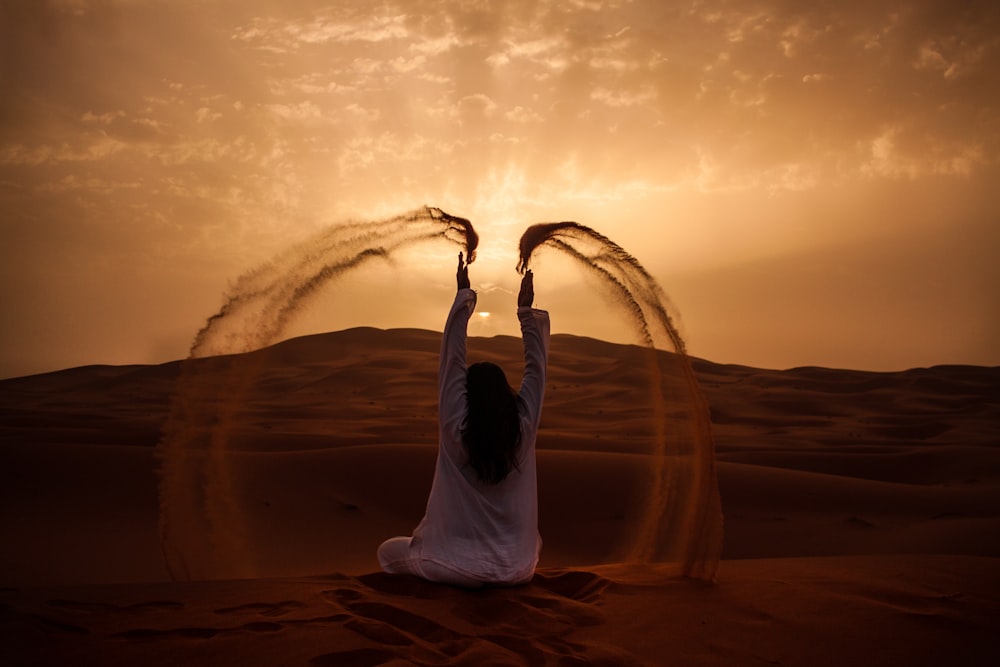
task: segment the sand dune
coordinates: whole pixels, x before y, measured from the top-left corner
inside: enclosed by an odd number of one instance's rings
[[[200,359],[196,364],[210,398],[212,369],[246,363],[246,393],[233,420],[229,464],[239,484],[241,514],[250,538],[247,556],[256,579],[171,584],[160,552],[155,448],[182,365],[87,367],[0,382],[0,587],[3,662],[11,664],[492,664],[994,664],[1000,655],[992,637],[1000,627],[1000,368],[945,366],[892,373],[806,368],[774,371],[696,361],[696,371],[711,407],[726,531],[723,560],[714,586],[673,578],[666,566],[622,564],[621,549],[639,504],[651,426],[639,348],[564,335],[553,336],[548,393],[539,442],[540,520],[545,546],[540,573],[529,587],[471,593],[378,573],[373,550],[385,537],[409,532],[420,517],[430,484],[436,434],[434,389],[439,333],[361,328],[292,340],[241,358]],[[470,356],[518,368],[517,338],[470,339]]]

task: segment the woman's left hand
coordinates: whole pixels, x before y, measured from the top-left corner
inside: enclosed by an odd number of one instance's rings
[[[456,277],[458,290],[472,287],[471,285],[468,273],[468,264],[463,263],[463,254],[460,252],[458,256],[458,268]]]

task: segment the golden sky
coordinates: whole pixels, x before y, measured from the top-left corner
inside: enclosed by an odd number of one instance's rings
[[[1000,364],[1000,177],[1000,8],[986,1],[617,0],[322,2],[302,0],[13,0],[0,4],[0,377],[92,363],[148,363],[180,358],[231,282],[282,249],[340,221],[377,219],[428,204],[471,219],[482,236],[481,256],[470,272],[489,317],[473,320],[472,334],[514,333],[515,243],[527,224],[574,219],[607,235],[635,255],[670,294],[691,354],[719,361],[771,367],[818,365],[885,370],[944,363]],[[453,290],[454,248],[433,245],[357,272],[330,286],[291,333],[360,326],[440,328]],[[536,265],[537,305],[551,311],[554,331],[631,342],[621,318],[568,263],[543,252]]]

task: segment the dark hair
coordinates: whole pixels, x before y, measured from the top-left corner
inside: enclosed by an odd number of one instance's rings
[[[467,376],[467,396],[468,410],[466,419],[461,428],[461,436],[470,464],[482,482],[491,486],[504,480],[517,465],[517,457],[521,439],[520,422],[518,413],[517,394],[509,384],[503,370],[495,364],[488,362],[479,362],[469,366]]]

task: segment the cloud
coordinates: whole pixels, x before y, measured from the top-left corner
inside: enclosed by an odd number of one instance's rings
[[[498,52],[488,56],[485,60],[492,68],[500,68],[510,63],[511,59],[507,53],[503,52]]]
[[[235,28],[231,34],[234,40],[251,44],[258,48],[280,54],[313,46],[334,43],[342,44],[355,42],[374,43],[403,39],[409,36],[405,14],[370,14],[366,12],[354,16],[336,15],[334,9],[313,17],[294,20],[283,20],[272,17],[255,17],[246,25]]]
[[[125,116],[125,112],[121,110],[113,112],[107,112],[99,115],[89,111],[85,112],[81,118],[81,121],[88,123],[99,123],[104,125],[108,125],[117,119]]]
[[[518,105],[504,113],[505,118],[516,123],[536,123],[543,122],[544,118],[540,114],[533,110]]]
[[[223,117],[222,113],[213,110],[207,107],[200,107],[195,111],[195,116],[198,123],[203,123],[217,120]]]
[[[447,145],[435,143],[420,135],[406,137],[390,132],[384,132],[376,136],[360,136],[350,139],[341,150],[337,158],[337,163],[340,173],[344,174],[373,168],[379,164],[421,161],[435,155],[450,152]]]
[[[605,55],[600,55],[589,58],[588,65],[592,68],[598,70],[607,70],[619,73],[634,71],[640,68],[642,64],[638,62],[624,58]]]
[[[377,121],[382,115],[381,109],[377,108],[366,108],[354,103],[345,106],[343,111],[351,117],[357,120],[367,122]]]
[[[9,144],[0,148],[0,165],[37,167],[45,164],[91,162],[105,160],[126,148],[126,144],[101,132],[86,138],[76,146],[65,143],[57,145],[47,144],[29,146],[22,144]]]
[[[957,79],[976,70],[980,65],[987,53],[991,51],[996,52],[1000,43],[1000,37],[990,43],[969,44],[954,37],[950,36],[942,41],[933,39],[923,42],[919,47],[918,54],[913,63],[913,67],[918,70],[927,70],[940,72],[945,79],[952,80]]]
[[[416,40],[411,43],[408,48],[412,51],[419,53],[423,55],[433,57],[442,55],[463,44],[463,43],[455,33],[450,33],[435,37],[426,37],[419,35]]]
[[[307,121],[318,121],[325,120],[324,114],[318,105],[311,101],[307,100],[293,104],[271,104],[265,105],[265,108],[274,116],[283,120],[300,122]]]
[[[335,93],[348,93],[354,90],[353,86],[346,84],[341,76],[334,72],[312,72],[298,76],[281,78],[272,77],[268,79],[267,84],[269,91],[276,96],[304,96],[323,95]]]
[[[492,115],[496,110],[498,105],[488,96],[482,93],[476,93],[474,94],[465,96],[458,100],[457,107],[457,112],[460,116],[467,117],[487,117]]]
[[[711,14],[712,20],[709,22],[714,22],[720,18],[725,26],[725,33],[727,41],[734,43],[742,42],[762,34],[773,20],[772,15],[762,12],[756,12],[749,14],[743,14],[737,11],[718,14]]]
[[[57,10],[79,16],[84,15],[90,8],[90,2],[87,0],[50,0],[49,4]]]
[[[420,69],[426,64],[427,60],[425,55],[421,54],[413,57],[398,56],[390,61],[390,66],[395,72],[402,73],[408,73]]]
[[[129,120],[134,129],[138,131],[138,136],[144,138],[151,138],[157,136],[162,136],[166,134],[167,124],[163,121],[157,119],[146,117],[140,117]],[[130,133],[133,137],[137,137],[136,133]]]
[[[656,89],[652,85],[647,85],[636,91],[618,90],[611,90],[604,88],[598,88],[590,92],[590,98],[603,104],[613,107],[627,107],[639,105],[655,100],[658,96]]]
[[[867,158],[860,168],[862,174],[870,178],[913,179],[929,176],[951,176],[968,177],[979,167],[988,164],[984,147],[977,143],[962,143],[920,136],[897,126],[889,126],[868,143]]]
[[[106,196],[118,193],[124,190],[138,191],[146,186],[140,178],[126,181],[107,179],[96,177],[81,178],[74,174],[70,174],[60,180],[52,182],[44,182],[38,186],[37,191],[43,193],[63,193],[71,191],[85,191],[89,193]]]
[[[569,43],[565,38],[559,35],[529,38],[525,35],[513,35],[506,40],[501,49],[490,54],[485,60],[491,67],[498,68],[504,67],[513,62],[519,62],[541,67],[546,73],[559,72],[565,69],[574,59]]]
[[[812,27],[805,20],[799,20],[784,28],[781,32],[779,40],[779,45],[784,56],[788,58],[798,57],[803,49],[808,48],[814,42],[816,38],[822,34],[823,30]]]

